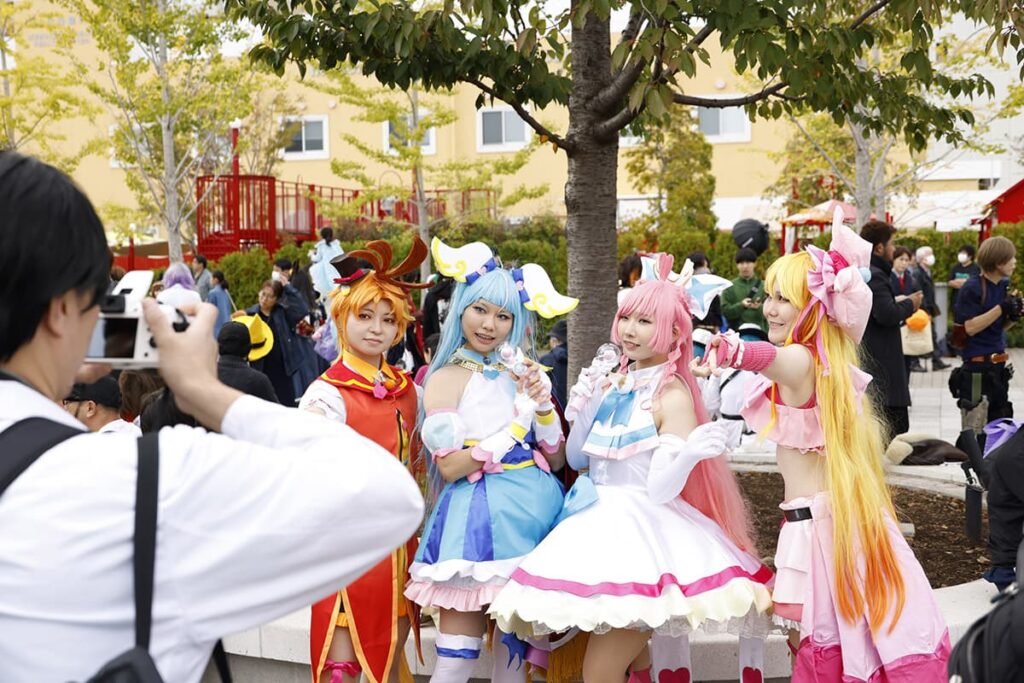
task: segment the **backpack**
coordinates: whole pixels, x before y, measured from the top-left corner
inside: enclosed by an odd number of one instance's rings
[[[990,612],[971,625],[952,650],[948,665],[949,683],[1010,683],[1024,680],[1024,598],[1019,594],[1024,584],[1024,541],[1017,551],[1016,581],[993,599],[995,606]]]
[[[138,472],[134,529],[134,556],[135,646],[107,663],[85,683],[164,683],[148,650],[151,632],[154,567],[155,563],[158,479],[159,467],[158,434],[150,433],[138,438]],[[5,455],[0,461],[0,494],[41,456],[59,443],[85,432],[80,429],[44,418],[34,417],[19,421],[0,433],[0,451]],[[222,642],[218,640],[213,651],[213,658],[223,683],[232,683]]]

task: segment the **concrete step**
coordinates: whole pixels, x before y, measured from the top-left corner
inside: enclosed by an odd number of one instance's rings
[[[309,683],[308,609],[304,609],[257,628],[225,638],[225,647],[231,658],[235,679],[247,683]],[[935,590],[935,596],[949,627],[951,640],[955,643],[972,623],[990,609],[995,588],[981,579],[970,583]],[[737,681],[738,657],[737,639],[731,636],[696,634],[691,639],[693,670],[697,682]],[[790,671],[788,651],[783,635],[771,635],[766,643],[765,660],[765,679],[787,681]],[[423,682],[430,677],[435,660],[434,641],[436,630],[432,627],[424,627],[421,634],[424,659],[423,664],[416,660],[411,639],[406,645],[406,655],[415,676]],[[473,674],[474,680],[489,680],[492,668],[490,653],[484,650]],[[208,671],[203,683],[215,683],[219,680],[214,672]]]

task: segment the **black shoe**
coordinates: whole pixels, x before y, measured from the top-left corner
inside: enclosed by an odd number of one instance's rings
[[[951,366],[950,364],[946,363],[939,359],[935,359],[932,363],[932,370],[934,371],[938,370],[942,370],[950,368]]]

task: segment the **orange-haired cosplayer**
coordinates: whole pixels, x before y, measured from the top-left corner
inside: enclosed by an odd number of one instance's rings
[[[385,362],[387,350],[404,337],[407,325],[412,320],[407,303],[409,291],[429,285],[401,282],[399,277],[415,270],[426,256],[426,246],[417,237],[408,258],[392,269],[392,247],[385,241],[374,241],[331,262],[339,273],[332,296],[331,313],[337,327],[340,353],[334,364],[307,388],[299,407],[348,424],[356,431],[394,453],[404,463],[408,464],[417,415],[417,394],[411,376]],[[354,683],[362,671],[371,683],[413,681],[402,651],[410,628],[415,629],[418,621],[413,605],[403,595],[410,560],[416,551],[414,538],[345,589],[313,605],[310,634],[312,683]]]

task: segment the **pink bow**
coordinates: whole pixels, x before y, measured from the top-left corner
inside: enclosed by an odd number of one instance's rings
[[[843,328],[854,341],[859,342],[863,335],[871,310],[872,296],[861,270],[870,264],[871,245],[843,224],[833,226],[832,241],[829,252],[810,245],[806,248],[816,266],[809,272],[807,278],[809,292],[813,298],[821,302],[830,321]]]

